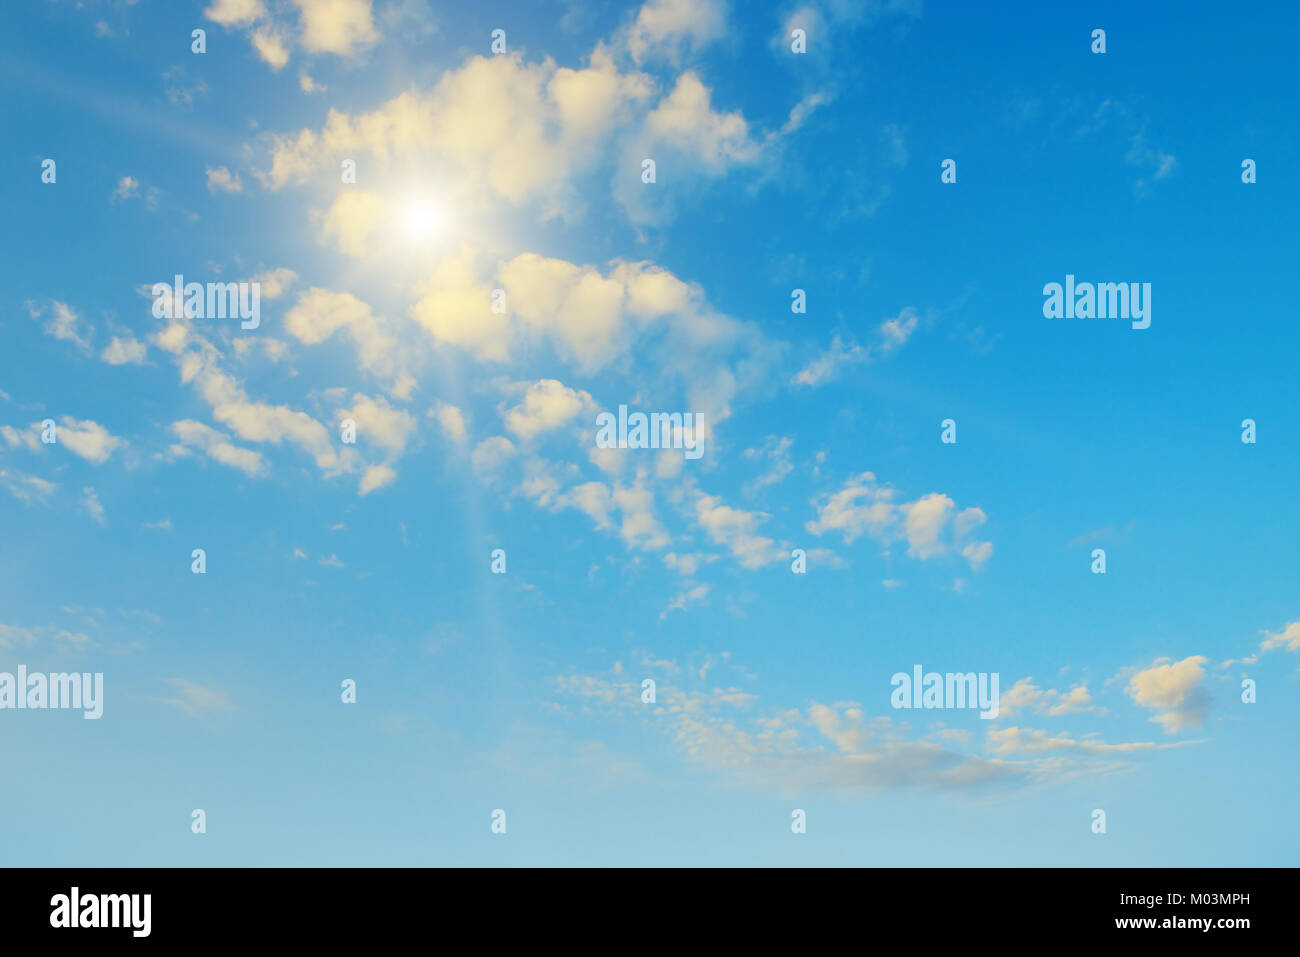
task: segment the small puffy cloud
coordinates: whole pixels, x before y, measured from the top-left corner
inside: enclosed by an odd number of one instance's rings
[[[311,455],[319,468],[327,470],[338,467],[338,458],[329,433],[322,424],[305,413],[286,406],[250,401],[241,397],[231,401],[214,404],[213,417],[245,440],[279,445],[287,441]]]
[[[878,483],[873,473],[865,472],[851,477],[842,489],[823,498],[816,518],[804,526],[815,535],[838,532],[847,544],[864,534],[887,546],[896,541],[907,541],[907,554],[923,561],[956,553],[961,554],[975,571],[992,556],[993,547],[991,542],[970,540],[974,531],[987,520],[980,508],[959,509],[951,498],[941,493],[928,493],[911,502],[897,500],[897,490]]]
[[[629,548],[650,551],[662,549],[670,543],[670,537],[656,516],[653,491],[641,481],[628,485],[615,485],[611,487],[595,481],[580,484],[555,498],[555,508],[573,508],[586,514],[594,523],[598,529],[617,532]]]
[[[551,342],[564,357],[576,362],[583,371],[592,372],[628,352],[638,337],[662,329],[669,343],[684,352],[702,355],[742,340],[751,332],[744,325],[710,310],[699,288],[648,262],[615,262],[604,274],[597,268],[526,252],[500,265],[498,279],[508,294],[509,309],[528,335]],[[487,294],[485,286],[476,292],[473,304],[478,313],[487,312]],[[509,354],[503,341],[493,358],[505,358]],[[714,376],[730,376],[729,371],[713,369]],[[708,381],[697,384],[700,391],[708,391]]]
[[[897,317],[885,320],[879,327],[880,341],[877,349],[882,354],[889,354],[904,345],[908,341],[918,325],[918,317],[914,309],[904,308]]]
[[[1139,671],[1130,678],[1126,692],[1140,706],[1157,712],[1151,720],[1163,725],[1168,733],[1175,733],[1189,727],[1201,726],[1208,713],[1211,698],[1202,686],[1206,657],[1197,655],[1173,663],[1168,659],[1160,659],[1147,669]]]
[[[429,411],[428,415],[436,420],[444,432],[456,442],[462,442],[466,439],[467,431],[464,415],[458,407],[444,402],[439,402]]]
[[[386,465],[373,465],[366,469],[359,486],[359,494],[363,496],[391,484],[396,478],[397,474],[394,469]]]
[[[303,48],[310,52],[325,52],[347,57],[372,45],[380,38],[374,24],[371,0],[293,0],[300,12],[301,40]]]
[[[688,577],[693,576],[702,565],[715,561],[718,556],[701,553],[678,554],[674,552],[669,552],[663,556],[665,565],[682,575]]]
[[[182,420],[172,424],[172,431],[185,447],[199,449],[215,461],[240,470],[249,475],[261,474],[265,468],[261,454],[253,450],[235,446],[226,434],[205,424],[192,420]]]
[[[291,57],[291,48],[295,43],[310,53],[330,53],[345,57],[364,52],[380,39],[375,26],[371,0],[286,0],[269,5],[263,0],[215,0],[204,12],[208,19],[228,28],[244,30],[257,56],[275,72],[284,67]],[[320,88],[310,84],[310,77],[303,73],[300,83],[305,92]]]
[[[524,395],[523,401],[506,411],[503,417],[507,430],[522,441],[527,441],[542,433],[560,428],[594,406],[592,398],[586,391],[572,389],[553,379],[544,379],[531,384]]]
[[[758,534],[758,527],[767,517],[765,513],[746,511],[725,505],[720,498],[698,493],[695,502],[695,518],[700,527],[704,529],[713,541],[728,548],[743,568],[756,568],[785,559],[784,552],[778,548],[773,540]]]
[[[976,543],[971,543],[963,547],[962,556],[966,558],[973,570],[979,570],[993,554],[993,546],[991,542],[985,541]]]
[[[484,440],[477,445],[471,456],[472,465],[476,473],[485,476],[491,476],[498,472],[501,468],[515,453],[515,445],[503,436],[495,436]]]
[[[635,62],[640,63],[656,57],[665,57],[676,63],[685,48],[698,49],[723,36],[726,30],[724,5],[721,0],[648,0],[639,10],[636,17],[623,38],[627,49]]]
[[[592,481],[578,485],[571,489],[558,501],[559,505],[573,508],[586,514],[595,524],[597,528],[604,530],[612,528],[612,514],[615,507],[610,489],[604,483]]]
[[[1282,648],[1288,651],[1300,651],[1300,620],[1289,623],[1280,631],[1276,633],[1269,633],[1259,647],[1261,651],[1268,651],[1278,648]]]
[[[258,283],[260,288],[260,299],[265,300],[273,300],[281,296],[297,278],[297,274],[292,270],[282,267],[278,267],[252,276],[249,281]]]
[[[284,35],[279,28],[272,26],[261,26],[249,33],[249,40],[257,54],[270,67],[273,72],[277,72],[287,64],[290,58],[290,54]]]
[[[333,471],[345,466],[347,456],[341,456],[325,426],[304,412],[289,407],[251,400],[237,380],[220,368],[218,351],[189,329],[188,334],[174,345],[182,383],[191,384],[211,407],[214,420],[245,441],[280,445],[287,442],[312,456],[318,468],[324,471]]]
[[[380,230],[389,214],[385,200],[378,192],[359,190],[346,190],[338,195],[324,216],[321,233],[322,240],[331,244],[342,253],[359,258],[368,257],[372,250],[372,240]]]
[[[299,74],[299,81],[300,89],[305,93],[322,92],[328,89],[317,82],[307,73],[304,71]]]
[[[664,145],[681,152],[695,161],[706,171],[720,173],[727,164],[754,162],[761,152],[760,144],[751,137],[748,123],[739,111],[723,114],[714,111],[711,104],[711,91],[692,70],[679,75],[673,91],[648,114],[644,129],[648,142],[653,146]]]
[[[263,0],[216,0],[203,12],[206,18],[224,26],[233,27],[245,26],[265,17],[267,12]]]
[[[140,182],[130,175],[124,175],[118,182],[110,199],[114,203],[121,202],[139,196]]]
[[[126,444],[124,439],[114,436],[103,426],[91,420],[78,420],[70,416],[64,416],[58,428],[58,443],[66,447],[75,454],[95,464],[99,464],[107,460],[116,449]]]
[[[369,372],[383,379],[392,380],[395,384],[401,380],[398,359],[398,346],[396,340],[384,330],[382,321],[373,314],[368,305],[350,294],[313,287],[300,295],[298,300],[285,316],[284,325],[290,334],[306,345],[313,345],[324,341],[340,330],[345,332],[357,347],[359,364]]]
[[[503,266],[500,277],[516,313],[530,327],[553,337],[587,369],[598,367],[619,351],[625,287],[618,281],[601,276],[597,270],[531,254],[523,254]]]
[[[867,721],[861,708],[854,705],[846,706],[842,711],[814,702],[808,709],[808,722],[822,735],[833,742],[841,753],[860,753],[869,750],[876,735],[874,730]]]
[[[912,503],[902,506],[905,532],[908,543],[908,554],[924,560],[944,553],[946,547],[940,538],[951,519],[955,504],[951,498],[940,493],[929,493]]]
[[[107,347],[100,354],[101,360],[111,365],[143,364],[146,354],[146,347],[144,343],[131,337],[120,337],[114,336]]]
[[[353,419],[357,426],[357,436],[359,444],[373,444],[394,455],[402,453],[416,426],[416,421],[409,413],[392,407],[383,397],[373,398],[356,392],[351,408],[339,410],[338,419]]]
[[[639,481],[631,486],[614,486],[611,500],[621,513],[622,519],[618,532],[628,547],[646,550],[659,550],[670,544],[671,539],[656,517],[654,509],[654,494],[646,485]]]
[[[233,174],[226,166],[206,167],[207,187],[210,192],[220,191],[225,192],[240,192],[243,188],[242,182],[237,174]]]
[[[436,342],[450,344],[464,349],[479,360],[504,361],[509,359],[509,316],[492,311],[492,286],[476,279],[473,254],[467,251],[441,260],[429,279],[418,288],[418,300],[409,308],[410,315]]]
[[[629,123],[628,108],[652,95],[652,83],[644,75],[620,73],[608,52],[597,49],[585,70],[558,67],[551,61],[530,65],[517,55],[476,57],[445,73],[431,91],[405,91],[369,113],[352,115],[332,109],[322,130],[303,129],[295,135],[275,135],[270,138],[271,164],[263,179],[272,189],[304,179],[319,166],[337,167],[340,158],[369,154],[382,171],[396,162],[424,164],[456,193],[480,195],[483,190],[517,203],[537,195],[572,197],[572,180],[593,165],[606,149],[614,128]]]

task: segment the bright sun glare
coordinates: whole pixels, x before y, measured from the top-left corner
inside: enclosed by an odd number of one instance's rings
[[[403,228],[409,240],[428,241],[437,238],[441,232],[444,224],[443,212],[437,203],[427,198],[411,198],[403,204],[401,216]]]

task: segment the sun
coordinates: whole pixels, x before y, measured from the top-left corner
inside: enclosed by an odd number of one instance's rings
[[[445,215],[441,205],[429,197],[409,197],[400,204],[400,221],[402,230],[408,240],[417,243],[427,243],[440,237],[445,227]]]

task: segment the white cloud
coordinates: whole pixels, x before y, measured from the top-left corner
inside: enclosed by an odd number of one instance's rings
[[[249,475],[257,475],[265,471],[265,463],[259,452],[234,445],[226,434],[203,423],[193,420],[181,420],[172,424],[172,430],[186,447],[198,448],[215,461],[240,470]]]
[[[467,429],[463,413],[458,407],[444,402],[439,402],[429,411],[428,415],[436,419],[444,432],[456,442],[464,442],[467,436]]]
[[[344,56],[349,56],[376,43],[380,39],[373,20],[371,0],[293,0],[300,12],[302,46],[309,52],[326,52]]]
[[[777,548],[774,541],[757,533],[758,526],[768,517],[764,513],[741,510],[723,504],[720,498],[698,492],[695,501],[695,519],[715,543],[727,547],[743,568],[755,568],[784,559],[783,551]]]
[[[543,379],[529,385],[522,402],[505,411],[503,418],[506,429],[521,441],[527,441],[542,433],[560,428],[594,407],[592,397],[586,391],[571,389],[554,379]]]
[[[640,702],[639,683],[615,670],[612,676],[568,674],[556,678],[558,692],[611,717],[620,715],[658,727],[690,760],[724,772],[731,778],[743,775],[779,792],[798,789],[863,792],[920,787],[942,790],[974,790],[991,786],[1025,784],[1058,768],[1005,761],[960,753],[927,741],[906,741],[888,718],[871,718],[855,703],[824,705],[814,701],[806,711],[795,708],[759,711],[757,697],[739,688],[689,688],[671,675],[686,675],[678,669],[658,683],[656,704],[648,708]]]
[[[1121,754],[1164,749],[1199,743],[1190,741],[1171,743],[1145,742],[1127,742],[1116,744],[1109,744],[1093,737],[1075,738],[1064,732],[1052,734],[1042,730],[1012,726],[1004,729],[990,729],[987,733],[988,751],[998,755],[1022,754],[1032,756],[1058,752],[1081,752],[1100,755]]]
[[[878,484],[874,473],[865,472],[849,478],[843,489],[822,498],[816,518],[804,526],[816,536],[837,531],[847,544],[865,534],[887,546],[894,541],[907,541],[907,554],[923,561],[959,552],[973,569],[978,570],[991,556],[993,548],[990,542],[968,540],[974,530],[987,520],[983,511],[975,507],[958,511],[954,500],[941,493],[929,493],[910,502],[897,500],[897,490]]]
[[[490,476],[498,472],[508,459],[514,455],[515,447],[508,439],[502,436],[495,436],[484,440],[477,445],[472,454],[472,464],[476,473],[486,476]]]
[[[1103,710],[1093,705],[1086,683],[1081,683],[1064,692],[1054,689],[1043,689],[1033,683],[1033,677],[1018,680],[1010,689],[1000,694],[998,719],[1004,719],[1018,712],[1031,711],[1052,716]]]
[[[237,174],[232,174],[230,170],[224,166],[206,168],[207,187],[210,192],[222,191],[227,192],[240,192],[243,188],[242,182]]]
[[[681,592],[671,599],[668,605],[659,615],[660,620],[664,619],[673,611],[678,610],[685,611],[689,605],[693,605],[704,599],[709,591],[709,586],[701,584]]]
[[[262,300],[273,300],[280,297],[297,279],[297,274],[292,270],[281,266],[252,276],[249,281],[259,283],[260,289],[260,296]]]
[[[748,123],[739,111],[723,114],[714,111],[711,104],[711,92],[692,70],[679,75],[673,91],[647,115],[644,131],[651,156],[657,147],[666,146],[679,151],[692,158],[706,171],[718,174],[730,163],[750,163],[758,158],[762,147],[751,137]]]
[[[353,419],[357,426],[358,445],[373,444],[393,455],[400,455],[417,425],[414,417],[402,410],[393,408],[383,397],[373,398],[356,392],[350,409],[340,409],[337,415],[338,419]]]
[[[1202,656],[1192,656],[1177,662],[1162,658],[1131,677],[1126,691],[1138,705],[1158,712],[1150,719],[1163,725],[1168,733],[1174,733],[1188,728],[1202,725],[1208,713],[1210,702],[1208,692],[1201,686],[1206,658]]]
[[[360,365],[375,376],[393,383],[394,395],[405,391],[399,388],[403,378],[398,357],[399,348],[396,340],[384,330],[383,324],[365,303],[348,293],[339,293],[313,286],[300,295],[296,303],[285,316],[284,325],[288,332],[302,343],[312,345],[325,341],[338,331],[344,331],[356,346]]]
[[[385,465],[375,465],[366,469],[359,487],[359,494],[363,496],[391,484],[397,477],[395,470]]]
[[[258,56],[271,68],[272,72],[277,72],[289,62],[290,55],[285,36],[280,29],[274,26],[261,26],[249,32],[249,40]]]
[[[89,337],[92,331],[75,310],[65,303],[55,300],[50,303],[48,319],[45,308],[28,299],[26,306],[28,313],[34,320],[41,321],[45,334],[59,340],[72,342],[85,353],[90,351]]]
[[[814,359],[792,377],[793,384],[815,387],[832,380],[843,367],[862,362],[872,362],[888,356],[903,347],[915,331],[920,320],[913,307],[905,307],[897,316],[884,320],[877,328],[875,341],[870,345],[861,345],[855,342],[847,343],[838,335],[834,337],[829,350]]]
[[[205,17],[224,26],[238,27],[247,25],[266,16],[266,9],[262,0],[215,0],[204,12]]]
[[[87,487],[82,490],[81,506],[91,517],[96,523],[102,526],[106,525],[105,511],[93,487]]]
[[[1268,651],[1277,648],[1283,648],[1288,651],[1300,651],[1300,620],[1288,623],[1280,632],[1268,634],[1260,646],[1260,651]]]
[[[108,459],[115,450],[127,444],[124,439],[114,436],[103,426],[91,420],[78,420],[70,416],[63,416],[57,431],[58,444],[65,446],[75,454],[95,464],[100,464]]]
[[[114,191],[110,198],[112,202],[120,202],[139,196],[139,190],[140,184],[138,180],[128,174],[120,178]]]
[[[23,447],[29,451],[38,451],[43,447],[39,437],[40,430],[40,424],[34,424],[28,428],[20,430],[7,425],[0,426],[0,438],[3,438],[10,448]]]
[[[793,443],[793,439],[786,437],[769,436],[763,447],[746,449],[744,455],[747,460],[770,460],[771,464],[768,471],[747,483],[745,487],[746,494],[752,495],[769,486],[777,484],[784,480],[794,468],[789,457],[789,450]]]
[[[59,486],[42,478],[11,469],[0,469],[0,483],[17,499],[27,505],[37,502],[45,503]]]
[[[147,350],[145,344],[131,337],[120,337],[114,336],[107,347],[100,354],[101,360],[112,365],[143,364]]]
[[[578,509],[592,519],[598,529],[617,532],[628,548],[651,551],[662,549],[672,540],[656,516],[654,493],[640,477],[631,484],[616,484],[611,487],[599,482],[582,483],[554,498],[554,507]]]
[[[624,41],[631,56],[638,63],[657,57],[666,57],[676,64],[685,48],[699,49],[723,36],[726,31],[723,0],[648,0],[639,10],[634,21],[627,30]]]

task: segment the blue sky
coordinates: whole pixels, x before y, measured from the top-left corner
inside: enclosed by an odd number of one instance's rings
[[[1292,313],[1297,231],[1294,7],[1262,3],[1178,21],[1118,4],[1020,4],[996,15],[961,4],[651,0],[643,4],[231,0],[197,3],[42,2],[15,6],[1,37],[6,288],[0,313],[0,671],[103,672],[105,714],[4,709],[0,810],[26,825],[7,840],[3,860],[20,865],[1295,865],[1300,852],[1293,814],[1300,640],[1300,403]],[[1001,713],[891,708],[891,675],[924,669],[1000,675]],[[191,282],[259,282],[262,322],[155,317],[150,287],[179,273]],[[596,448],[595,415],[618,408],[703,415],[705,451]],[[1151,283],[1151,321],[1044,318],[1044,284],[1081,281]]]

